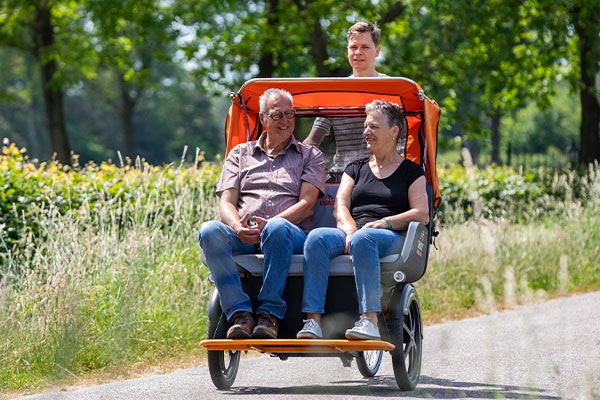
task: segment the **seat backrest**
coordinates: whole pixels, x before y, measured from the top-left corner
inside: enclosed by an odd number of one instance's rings
[[[335,198],[339,184],[335,183],[327,183],[325,189],[325,195],[317,200],[317,204],[314,211],[315,227],[336,227],[336,223],[335,219],[333,215],[334,205]]]

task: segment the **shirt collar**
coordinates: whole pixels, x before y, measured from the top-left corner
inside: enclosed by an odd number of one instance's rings
[[[266,137],[265,135],[261,135],[261,137],[255,142],[253,150],[253,154],[258,150],[262,151],[263,153],[267,154],[267,152],[264,146],[263,147],[263,143]],[[300,152],[299,146],[300,146],[299,142],[297,140],[294,135],[292,135],[288,144],[279,154],[285,153],[289,148],[293,145],[298,152]]]

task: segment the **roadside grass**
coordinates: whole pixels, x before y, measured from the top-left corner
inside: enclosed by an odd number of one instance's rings
[[[45,194],[47,201],[32,211],[36,224],[24,224],[18,243],[5,252],[0,275],[0,393],[33,391],[60,383],[72,383],[89,376],[127,376],[131,370],[142,371],[180,359],[194,362],[205,353],[199,353],[198,342],[206,336],[208,298],[212,288],[206,268],[202,267],[197,235],[200,223],[217,217],[217,203],[213,191],[218,168],[203,163],[187,168],[122,168],[122,172],[102,167],[85,175],[93,197],[81,195],[81,206],[64,211],[53,199],[60,198],[64,186],[75,186],[74,182],[58,185]],[[425,325],[489,312],[558,296],[600,289],[600,220],[600,179],[597,165],[591,178],[580,184],[589,195],[589,201],[583,202],[568,196],[546,205],[546,210],[555,210],[547,216],[535,210],[520,223],[500,218],[474,218],[463,221],[444,220],[435,248],[431,248],[427,275],[417,283]],[[575,180],[573,175],[556,182]]]
[[[117,370],[131,365],[160,363],[162,359],[196,349],[199,339],[205,335],[207,322],[206,302],[212,286],[200,261],[200,250],[196,239],[201,220],[215,218],[216,202],[213,195],[202,195],[190,182],[204,176],[213,176],[215,171],[192,169],[171,175],[143,169],[126,184],[136,189],[126,202],[109,198],[61,214],[52,206],[38,212],[40,230],[37,235],[26,231],[22,246],[14,253],[9,253],[7,267],[0,276],[0,394],[5,390],[24,390],[78,377],[91,372],[112,369]],[[153,188],[164,186],[177,195],[164,196]],[[100,194],[108,188],[99,187]]]
[[[481,172],[468,172],[456,178],[456,170],[452,167],[444,181],[454,181],[464,194],[456,196],[463,199],[452,204],[462,204],[467,197],[471,202],[467,209],[474,210],[470,219],[464,219],[463,208],[446,209],[447,225],[439,226],[440,234],[430,251],[428,271],[417,284],[425,323],[431,323],[483,313],[490,313],[502,309],[556,297],[600,289],[600,170],[597,165],[591,165],[586,174],[581,175],[571,171],[549,174],[547,186],[524,188],[539,180],[530,174],[502,177],[506,172],[493,167]],[[499,194],[487,200],[482,200],[489,191],[486,187]],[[502,193],[516,193],[517,199],[503,198]],[[502,190],[494,189],[490,183],[499,180]],[[486,213],[481,211],[496,203],[495,211]],[[483,215],[500,215],[485,219]],[[539,193],[532,199],[529,193]],[[511,220],[505,218],[518,215]]]
[[[431,247],[427,274],[416,285],[420,296],[424,323],[433,323],[510,308],[555,297],[600,289],[600,232],[597,228],[600,221],[597,209],[587,209],[574,217],[563,219],[554,218],[534,224],[518,225],[500,221],[492,222],[485,220],[442,228],[437,243],[438,250]]]

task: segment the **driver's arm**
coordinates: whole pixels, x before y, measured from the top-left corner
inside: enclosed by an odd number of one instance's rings
[[[326,130],[319,128],[313,127],[308,135],[302,142],[309,145],[313,145],[317,147],[320,145],[324,137],[328,132]]]

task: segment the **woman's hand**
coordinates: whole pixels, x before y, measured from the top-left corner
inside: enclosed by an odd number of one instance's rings
[[[365,224],[363,227],[364,228],[371,228],[384,229],[388,229],[389,227],[387,221],[383,219],[379,219]]]

